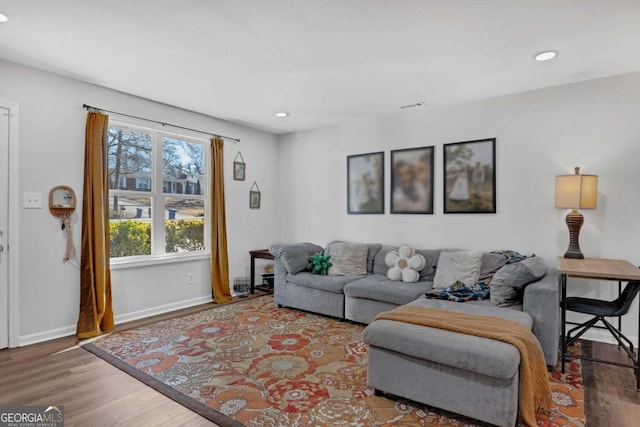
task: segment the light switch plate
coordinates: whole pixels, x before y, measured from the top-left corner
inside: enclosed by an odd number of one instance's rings
[[[42,209],[42,193],[36,192],[24,192],[23,195],[23,207],[26,209]]]

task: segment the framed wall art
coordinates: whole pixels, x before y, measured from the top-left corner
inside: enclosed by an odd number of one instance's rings
[[[374,153],[360,154],[347,156],[347,200],[348,214],[384,214],[384,152],[376,152]]]
[[[396,150],[391,150],[391,182],[390,213],[395,214],[433,214],[434,150],[434,146]]]
[[[246,176],[246,165],[242,156],[241,152],[237,152],[236,157],[235,156],[233,165],[234,167],[234,172],[233,176],[234,180],[244,181]]]
[[[444,144],[444,213],[496,213],[496,138]]]
[[[258,186],[256,182],[254,181],[250,189],[250,196],[249,205],[250,209],[258,209],[260,208],[261,198],[261,193]]]

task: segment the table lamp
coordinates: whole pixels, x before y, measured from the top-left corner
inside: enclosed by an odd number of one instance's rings
[[[598,175],[581,175],[579,167],[575,167],[575,175],[561,175],[556,177],[555,204],[555,208],[573,209],[566,217],[566,222],[569,229],[570,240],[568,249],[564,256],[566,258],[584,259],[579,246],[579,232],[584,222],[584,216],[576,209],[593,209],[596,207],[597,195],[597,187]]]

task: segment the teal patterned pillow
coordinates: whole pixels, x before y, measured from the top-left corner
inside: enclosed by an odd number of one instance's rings
[[[503,255],[506,259],[506,265],[511,264],[519,262],[529,257],[521,254],[516,251],[512,250],[495,250],[497,251],[493,251],[490,253]],[[536,255],[534,254],[533,253],[532,257]]]

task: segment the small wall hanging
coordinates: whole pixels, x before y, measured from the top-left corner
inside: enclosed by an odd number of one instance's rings
[[[234,180],[243,181],[245,180],[246,172],[246,165],[242,156],[241,152],[240,151],[235,155],[233,166],[234,164]],[[237,159],[239,158],[240,160]]]
[[[249,207],[252,209],[260,209],[261,193],[258,186],[256,182],[254,181],[250,189],[250,194]]]
[[[67,262],[76,257],[76,250],[73,241],[71,217],[76,207],[76,195],[72,188],[68,186],[61,185],[51,189],[49,195],[49,209],[52,215],[60,218],[62,230],[66,232],[66,252],[63,261]]]

